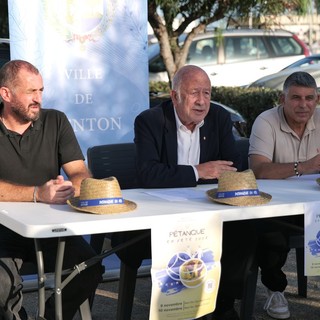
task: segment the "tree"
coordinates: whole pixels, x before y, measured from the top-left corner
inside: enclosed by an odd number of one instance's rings
[[[309,0],[208,0],[148,0],[148,20],[159,43],[160,47],[160,54],[166,67],[170,83],[176,71],[186,63],[187,57],[191,43],[195,36],[205,30],[209,24],[225,19],[241,26],[243,21],[248,21],[249,16],[253,16],[254,26],[261,28],[261,17],[267,17],[272,18],[272,16],[279,15],[284,13],[288,14],[294,12],[297,14],[304,14],[308,12],[308,7],[313,1]],[[187,27],[196,21],[196,24],[188,34],[182,45],[178,39],[182,34],[186,32]],[[178,20],[180,21],[178,26],[174,27]]]

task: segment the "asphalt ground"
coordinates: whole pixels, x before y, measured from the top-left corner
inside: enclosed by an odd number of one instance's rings
[[[289,303],[291,315],[291,320],[320,320],[320,277],[308,277],[308,298],[303,298],[297,295],[297,283],[295,257],[295,251],[291,250],[286,264],[284,269],[287,275],[289,283],[285,295]],[[92,309],[92,320],[116,320],[116,315],[118,292],[118,286],[119,282],[116,280],[104,282],[100,284],[97,290]],[[149,320],[149,309],[151,289],[151,280],[149,276],[144,277],[139,277],[137,281],[133,310],[131,320]],[[259,279],[258,281],[254,316],[256,320],[272,320],[265,312],[263,308],[266,299],[265,290]],[[28,313],[30,320],[35,318],[37,302],[37,292],[24,293],[24,305]],[[239,310],[240,304],[238,300],[235,308]],[[76,319],[82,319],[77,314]]]

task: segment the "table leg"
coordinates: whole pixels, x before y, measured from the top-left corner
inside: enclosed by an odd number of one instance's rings
[[[62,311],[62,289],[80,270],[73,273],[71,277],[67,278],[63,283],[62,280],[62,271],[65,247],[65,238],[61,237],[57,239],[58,243],[57,251],[56,255],[55,276],[55,320],[63,320]],[[37,263],[38,271],[38,306],[38,319],[44,319],[45,309],[45,277],[44,268],[43,255],[41,247],[40,239],[34,239],[35,245]],[[89,315],[90,313],[90,318],[89,317],[82,318],[87,320],[91,319],[90,308],[87,308],[88,304],[88,300],[86,300],[81,307],[82,313]],[[81,270],[86,267],[82,267]]]
[[[44,319],[45,305],[45,277],[44,270],[43,255],[40,242],[40,239],[34,239],[36,254],[37,265],[38,271],[38,314],[39,318],[43,317]]]
[[[56,261],[55,270],[55,319],[58,320],[62,320],[62,279],[61,281],[62,274],[63,260],[65,248],[65,238],[60,237],[59,239],[58,237],[58,244]]]

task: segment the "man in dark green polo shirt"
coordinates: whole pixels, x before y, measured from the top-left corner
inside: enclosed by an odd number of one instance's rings
[[[31,201],[52,204],[64,204],[70,198],[78,194],[81,181],[90,176],[84,162],[84,158],[71,126],[63,113],[56,110],[41,108],[42,94],[44,89],[42,77],[36,67],[26,61],[18,60],[13,60],[4,65],[0,70],[0,201],[24,202]],[[35,261],[35,252],[33,239],[24,238],[0,224],[0,319],[10,320],[19,319],[27,319],[26,313],[22,306],[22,280],[19,273],[23,261]],[[62,311],[64,320],[71,320],[81,304],[93,294],[101,278],[103,270],[101,264],[97,264],[80,273],[63,289],[62,300]],[[81,237],[67,237],[65,251],[64,268],[69,268],[93,256],[94,252],[85,240]],[[42,239],[44,263],[46,270],[54,270],[57,239]],[[50,296],[46,303],[45,319],[55,319],[54,297]],[[60,173],[61,167],[69,179],[67,181]]]

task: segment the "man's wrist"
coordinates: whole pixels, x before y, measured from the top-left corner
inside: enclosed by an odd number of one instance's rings
[[[38,186],[34,186],[33,195],[33,202],[36,203],[37,202],[37,198]]]
[[[199,173],[197,169],[197,166],[192,165],[192,167],[194,171],[196,181],[200,180],[199,179]]]
[[[298,168],[299,162],[297,161],[295,162],[294,163],[294,171],[296,176],[299,177],[303,174],[301,173],[300,173]]]

